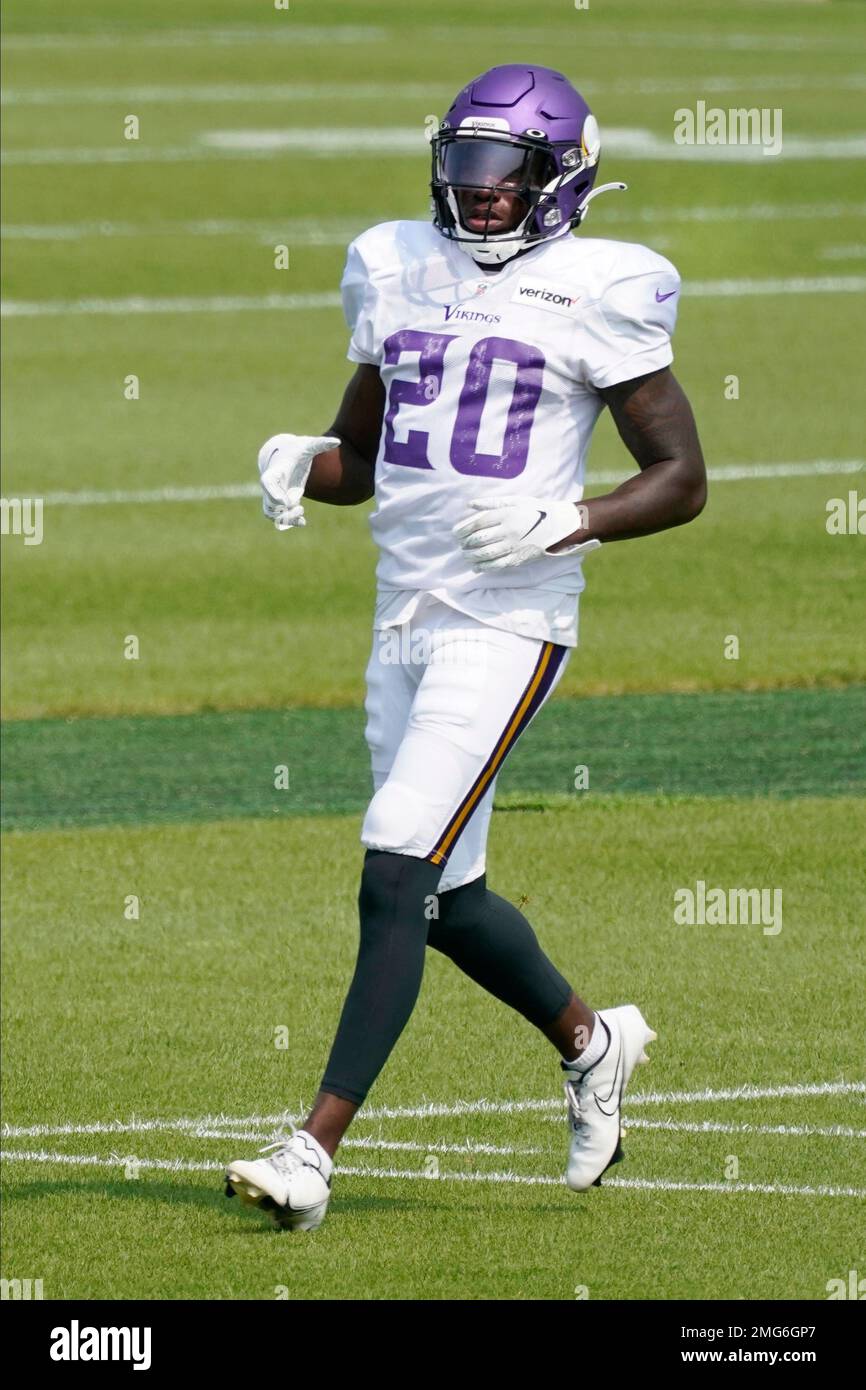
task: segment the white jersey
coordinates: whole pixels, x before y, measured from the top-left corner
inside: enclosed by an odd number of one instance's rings
[[[578,502],[583,495],[585,463],[592,430],[604,404],[598,390],[669,365],[680,281],[672,263],[642,245],[566,236],[543,244],[489,274],[426,222],[394,221],[372,227],[350,244],[341,287],[345,314],[352,334],[347,357],[378,367],[386,390],[385,414],[375,471],[375,507],[370,524],[379,552],[377,577],[380,593],[377,623],[402,620],[411,595],[429,592],[490,624],[572,646],[576,641],[577,596],[584,586],[580,556],[547,556],[518,567],[481,574],[471,568],[452,531],[469,514],[471,501],[525,495]]]

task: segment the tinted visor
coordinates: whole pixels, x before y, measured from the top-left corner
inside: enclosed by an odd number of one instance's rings
[[[452,187],[491,188],[501,187],[510,191],[528,193],[540,191],[555,175],[556,167],[552,156],[543,150],[516,146],[506,142],[473,137],[449,141],[441,147],[440,166],[443,180]]]

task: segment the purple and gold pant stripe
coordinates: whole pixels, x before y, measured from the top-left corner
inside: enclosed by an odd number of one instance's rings
[[[475,808],[496,775],[500,766],[524,729],[543,702],[558,671],[567,647],[545,641],[532,675],[493,750],[483,768],[431,852],[425,858],[437,865],[445,865],[452,850]]]

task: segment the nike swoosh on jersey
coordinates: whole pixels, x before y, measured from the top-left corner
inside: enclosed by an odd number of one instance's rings
[[[661,303],[668,299],[677,293],[676,289],[661,295],[657,289],[655,293],[656,302]]]

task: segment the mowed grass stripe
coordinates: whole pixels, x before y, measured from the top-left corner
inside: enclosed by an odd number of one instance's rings
[[[360,812],[370,797],[371,786],[361,709],[294,709],[279,711],[212,712],[195,715],[10,722],[4,728],[4,827],[16,829],[203,821],[237,818]],[[866,685],[833,690],[649,695],[560,699],[551,703],[520,742],[499,777],[498,798],[504,806],[527,805],[530,798],[575,797],[576,768],[586,767],[589,792],[721,796],[863,795],[866,788]],[[280,767],[288,787],[277,787]]]

